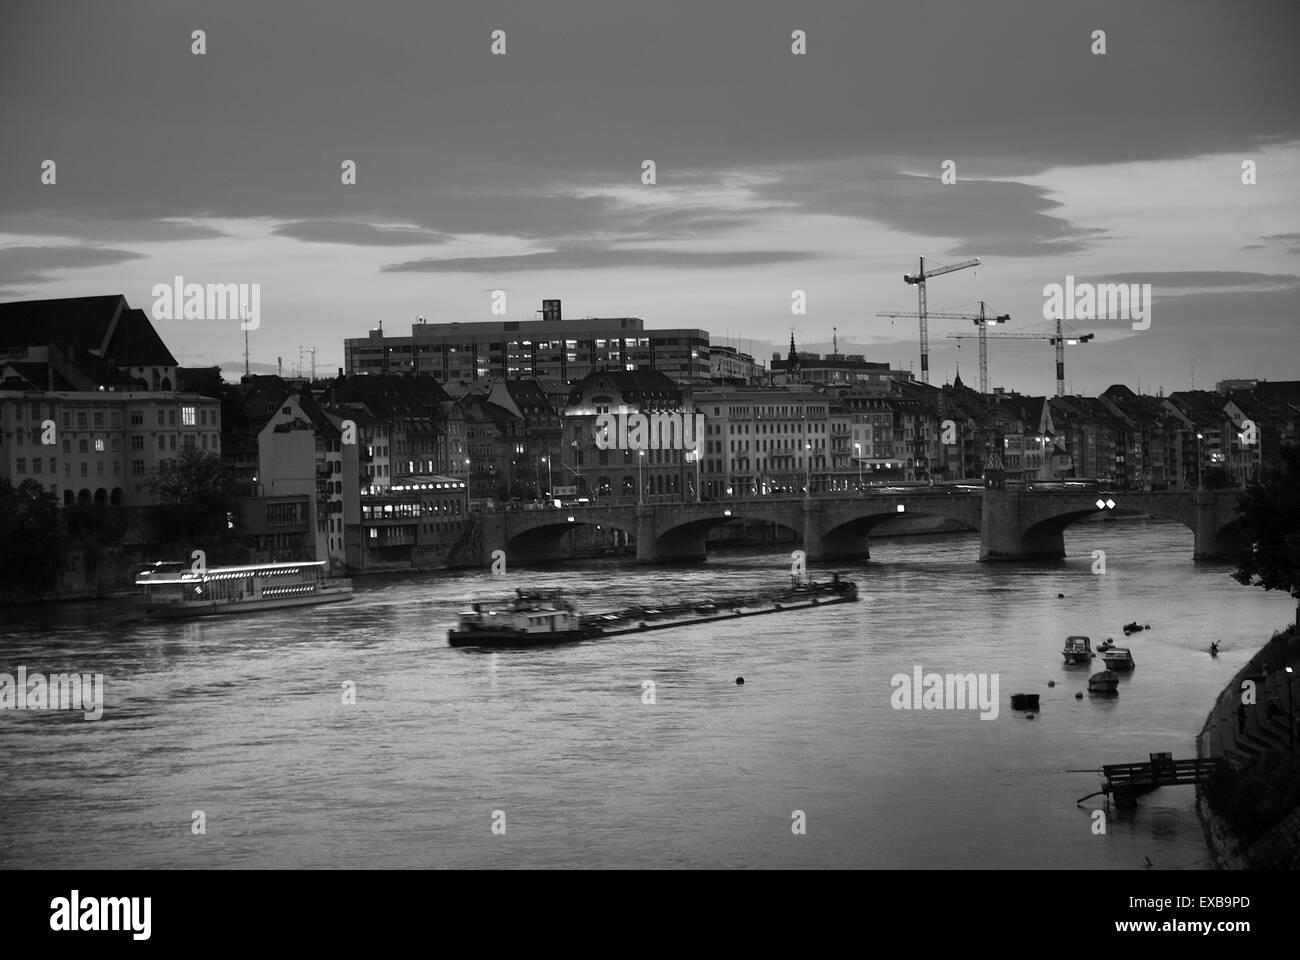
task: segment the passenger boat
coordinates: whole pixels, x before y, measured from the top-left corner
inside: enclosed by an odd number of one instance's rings
[[[1116,671],[1123,670],[1132,670],[1135,666],[1135,662],[1129,648],[1115,646],[1103,653],[1102,657],[1107,669]]]
[[[136,604],[150,618],[183,618],[237,614],[351,600],[353,593],[351,580],[326,577],[326,561],[292,563],[271,563],[245,566],[213,567],[199,572],[182,563],[158,563],[138,574],[134,584],[142,590]]]
[[[459,615],[457,625],[447,633],[450,646],[522,647],[565,643],[793,610],[857,600],[857,585],[836,575],[832,581],[819,583],[797,578],[790,587],[765,593],[690,601],[587,615],[581,613],[577,603],[559,590],[518,589],[514,597],[503,603],[488,605],[477,602]]]
[[[1063,650],[1064,661],[1068,664],[1087,664],[1096,655],[1091,649],[1089,636],[1068,636]]]
[[[1089,677],[1088,688],[1090,693],[1111,694],[1117,693],[1118,683],[1118,675],[1110,670],[1105,670]]]

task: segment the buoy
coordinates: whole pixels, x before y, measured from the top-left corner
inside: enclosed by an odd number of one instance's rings
[[[1076,692],[1075,697],[1078,701],[1079,700],[1083,699],[1083,693],[1081,692]]]
[[[1062,593],[1058,593],[1058,598],[1064,598],[1064,594]]]
[[[744,685],[745,681],[743,677],[737,677],[736,681],[735,681],[737,685]]]
[[[1054,688],[1056,684],[1054,680],[1049,680],[1047,686],[1048,684],[1049,688]]]

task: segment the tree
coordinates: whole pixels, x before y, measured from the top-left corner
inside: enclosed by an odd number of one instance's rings
[[[180,451],[179,456],[160,469],[151,481],[152,489],[161,502],[170,533],[190,542],[200,541],[214,545],[228,539],[228,517],[235,507],[235,486],[232,474],[216,453],[196,450],[193,446],[186,446]]]
[[[57,498],[34,480],[28,479],[15,489],[7,479],[0,478],[0,542],[6,545],[0,553],[0,577],[5,583],[17,585],[39,594],[54,587],[65,562],[66,537]]]
[[[1300,445],[1282,446],[1279,467],[1271,472],[1267,480],[1250,484],[1238,501],[1237,510],[1247,546],[1238,559],[1238,569],[1231,575],[1241,584],[1259,586],[1266,590],[1286,590],[1300,604]]]

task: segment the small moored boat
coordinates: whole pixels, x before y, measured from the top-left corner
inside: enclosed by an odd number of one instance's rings
[[[1101,654],[1107,670],[1117,671],[1122,670],[1131,670],[1136,666],[1130,649],[1116,646]]]
[[[1068,664],[1087,664],[1095,655],[1091,649],[1089,636],[1068,636],[1063,651],[1064,660]]]
[[[1040,695],[1036,694],[1017,693],[1011,695],[1011,706],[1013,710],[1032,710],[1036,711],[1039,709]]]
[[[1089,693],[1108,694],[1113,694],[1117,693],[1119,675],[1109,670],[1105,670],[1090,676],[1088,683]]]

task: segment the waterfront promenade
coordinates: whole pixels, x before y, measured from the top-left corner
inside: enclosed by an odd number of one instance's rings
[[[1234,771],[1243,770],[1265,755],[1295,749],[1300,742],[1294,729],[1296,724],[1291,697],[1295,691],[1287,689],[1300,669],[1300,648],[1294,626],[1287,632],[1274,637],[1236,674],[1219,695],[1197,739],[1198,757],[1226,759]],[[1244,845],[1230,825],[1210,808],[1205,795],[1198,796],[1197,808],[1215,864],[1222,869],[1294,869],[1300,865],[1300,805],[1260,837]],[[1255,683],[1254,704],[1242,705],[1243,685],[1248,680]],[[1275,698],[1285,712],[1270,716],[1267,705]],[[1244,705],[1244,728],[1238,711]]]

